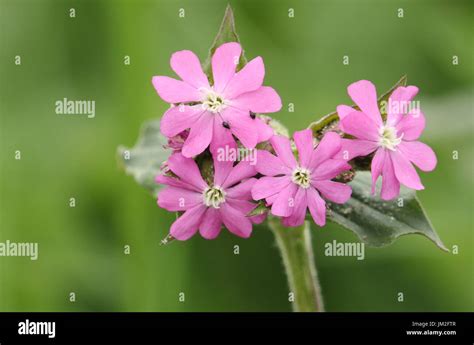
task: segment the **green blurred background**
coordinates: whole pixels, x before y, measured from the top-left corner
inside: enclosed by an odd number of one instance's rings
[[[134,145],[141,123],[160,116],[167,107],[152,88],[151,79],[153,75],[172,75],[168,59],[175,50],[191,49],[204,59],[222,18],[227,1],[100,0],[96,1],[36,1],[0,0],[1,53],[1,142],[0,241],[39,242],[39,258],[36,262],[24,257],[0,257],[0,311],[290,311],[286,280],[272,234],[265,227],[257,227],[249,240],[242,240],[225,232],[214,242],[196,236],[192,240],[159,247],[159,241],[166,235],[175,215],[160,209],[147,193],[119,169],[116,159],[117,145]],[[355,235],[335,225],[313,229],[315,253],[327,309],[331,311],[474,311],[473,212],[473,3],[458,1],[281,1],[231,0],[240,37],[248,58],[262,55],[266,69],[265,83],[274,87],[281,96],[285,107],[274,116],[294,131],[303,128],[342,103],[350,103],[345,87],[358,79],[371,79],[382,93],[406,73],[410,84],[420,86],[419,98],[428,123],[422,139],[436,150],[440,164],[432,174],[421,173],[426,189],[418,194],[443,242],[449,247],[459,245],[459,255],[444,253],[423,236],[405,236],[388,248],[366,248],[366,258],[362,262],[350,257],[325,257],[323,248],[326,241],[356,241]],[[96,100],[96,117],[55,115],[55,100]],[[76,197],[76,208],[69,208],[69,197]],[[124,55],[131,56],[131,66],[123,65]],[[397,302],[397,292],[404,292],[405,302]],[[69,292],[76,292],[76,303],[69,302]],[[344,54],[351,58],[348,66],[341,64]],[[69,18],[69,8],[76,8],[76,18]],[[21,55],[22,65],[14,65],[15,55]],[[14,160],[15,150],[21,150],[22,160]],[[124,245],[131,245],[131,255],[124,255]],[[178,293],[185,292],[185,303],[178,302]],[[452,160],[452,151],[459,151],[459,160]],[[289,7],[295,10],[295,18],[288,18]],[[459,57],[459,65],[452,65],[453,54]],[[240,245],[240,255],[234,255],[233,246]],[[295,113],[288,112],[289,102],[295,105]],[[404,9],[404,18],[397,17],[399,7]],[[185,18],[177,16],[183,7]]]

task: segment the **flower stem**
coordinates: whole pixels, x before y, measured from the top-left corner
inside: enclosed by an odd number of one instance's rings
[[[275,235],[277,243],[281,253],[290,289],[290,293],[294,293],[293,307],[293,311],[298,312],[305,312],[324,311],[324,307],[314,259],[311,240],[310,225],[307,220],[302,226],[294,228],[287,228],[281,225],[280,220],[276,218],[270,217],[268,221],[269,226]]]

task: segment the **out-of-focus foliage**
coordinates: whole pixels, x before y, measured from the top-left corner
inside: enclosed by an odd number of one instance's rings
[[[137,142],[133,148],[127,148],[122,145],[117,148],[117,158],[119,163],[127,174],[133,176],[138,184],[151,192],[153,196],[156,196],[160,186],[155,181],[155,177],[160,173],[164,163],[171,153],[171,149],[167,149],[168,139],[160,133],[160,119],[157,119],[146,122],[142,127]]]

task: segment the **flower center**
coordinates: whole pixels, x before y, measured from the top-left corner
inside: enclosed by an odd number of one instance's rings
[[[307,169],[299,167],[298,167],[293,171],[292,178],[292,182],[306,189],[310,186],[310,179],[311,181],[310,175],[310,171]]]
[[[222,96],[211,90],[206,90],[206,95],[203,102],[202,103],[203,108],[213,113],[218,113],[222,111],[226,106],[226,102]]]
[[[223,189],[221,187],[217,186],[212,186],[214,187],[209,187],[203,192],[204,204],[208,207],[212,207],[216,209],[218,209],[220,205],[221,204],[225,202],[225,193]]]
[[[379,145],[384,148],[394,151],[396,150],[396,146],[398,146],[401,142],[403,137],[403,133],[400,137],[397,137],[396,131],[395,127],[387,126],[382,126],[379,130]]]

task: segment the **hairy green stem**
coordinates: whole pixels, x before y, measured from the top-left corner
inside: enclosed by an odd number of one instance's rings
[[[298,312],[305,312],[324,311],[324,307],[314,259],[311,240],[310,225],[307,220],[302,226],[294,228],[287,228],[281,225],[280,220],[275,218],[269,218],[269,226],[275,235],[278,246],[281,253],[291,293],[293,294],[294,300],[292,301],[293,311]]]

